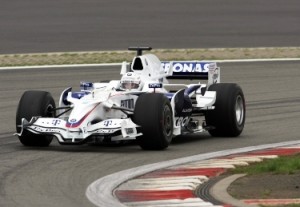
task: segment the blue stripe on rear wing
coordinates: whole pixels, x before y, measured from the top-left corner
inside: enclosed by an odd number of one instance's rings
[[[161,62],[161,66],[165,72],[169,71],[169,70],[172,64],[173,70],[173,75],[166,78],[170,79],[192,79],[207,80],[208,78],[208,73],[209,69],[216,68],[217,66],[215,62],[211,62],[193,61],[163,61]]]

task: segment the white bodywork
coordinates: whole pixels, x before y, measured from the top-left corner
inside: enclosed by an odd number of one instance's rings
[[[134,112],[134,107],[139,95],[143,93],[163,93],[169,97],[173,112],[173,118],[174,124],[173,135],[180,135],[191,120],[190,117],[175,117],[175,104],[174,97],[181,90],[173,91],[174,88],[187,89],[194,87],[198,89],[192,91],[187,95],[191,98],[194,97],[196,102],[193,105],[193,110],[212,110],[216,97],[216,92],[212,91],[207,91],[206,89],[207,85],[220,82],[220,70],[215,63],[210,63],[193,61],[187,62],[166,62],[162,63],[155,55],[149,54],[137,56],[133,59],[130,69],[125,61],[122,65],[121,75],[125,74],[129,71],[140,76],[142,81],[143,86],[141,90],[120,90],[120,80],[113,80],[107,83],[93,83],[88,89],[84,88],[79,92],[72,92],[70,87],[62,92],[59,103],[59,109],[55,114],[63,114],[56,118],[52,118],[34,117],[30,120],[22,119],[22,131],[18,134],[20,137],[25,129],[33,133],[54,135],[60,143],[79,143],[91,138],[100,141],[107,139],[110,141],[116,141],[134,139],[142,134],[138,132],[139,127],[131,120]],[[201,83],[187,85],[183,84],[170,84],[165,77],[172,77],[174,72],[193,73],[192,66],[184,66],[189,63],[194,65],[199,72],[204,72],[208,73],[208,80],[207,84],[199,84]],[[200,132],[205,130],[202,125],[203,120],[200,119],[200,123],[192,132]],[[154,87],[150,84],[159,84],[163,87]],[[68,108],[70,112],[64,113],[65,108]],[[201,65],[198,68],[197,64]]]

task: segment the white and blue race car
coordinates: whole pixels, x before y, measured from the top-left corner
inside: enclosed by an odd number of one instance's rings
[[[173,137],[180,135],[199,133],[207,131],[213,136],[235,137],[241,134],[244,127],[246,112],[244,95],[242,89],[235,83],[220,83],[220,69],[215,62],[187,61],[181,61],[161,62],[154,54],[141,54],[145,50],[151,50],[151,47],[130,47],[129,50],[134,50],[138,52],[130,64],[123,62],[121,69],[121,79],[95,83],[87,82],[80,82],[81,90],[73,93],[72,88],[65,89],[62,93],[57,107],[50,93],[43,91],[25,91],[19,102],[16,117],[16,123],[17,135],[21,143],[26,146],[48,146],[54,137],[62,144],[79,144],[95,142],[117,142],[136,139],[142,149],[159,150],[167,148],[171,142]],[[205,84],[199,82],[194,84],[171,84],[168,79],[207,79]]]

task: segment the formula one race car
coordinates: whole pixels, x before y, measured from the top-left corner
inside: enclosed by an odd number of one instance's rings
[[[130,47],[129,50],[134,50],[138,52],[130,64],[123,62],[121,69],[122,79],[96,83],[86,82],[80,82],[81,91],[73,92],[71,87],[66,89],[61,93],[58,108],[50,93],[43,91],[25,91],[20,100],[16,115],[16,123],[17,135],[21,143],[26,146],[48,146],[55,136],[60,144],[78,144],[100,142],[117,142],[136,139],[142,149],[159,150],[167,148],[174,136],[208,131],[213,136],[235,137],[240,135],[243,130],[246,116],[245,101],[242,89],[237,84],[229,83],[220,83],[220,69],[215,62],[187,61],[180,61],[162,62],[153,54],[141,54],[145,50],[151,50],[151,47]],[[207,79],[207,83],[185,84],[169,83],[168,79]]]

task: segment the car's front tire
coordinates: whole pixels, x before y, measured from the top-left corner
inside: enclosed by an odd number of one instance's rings
[[[141,131],[144,135],[136,137],[141,148],[147,150],[162,150],[168,147],[171,142],[173,135],[173,117],[172,108],[169,101],[163,94],[157,93],[142,94],[138,99],[134,111],[134,115],[133,119],[136,124],[141,126]]]
[[[208,91],[216,91],[216,101],[214,105],[215,109],[206,111],[205,116],[206,121],[206,125],[213,127],[208,131],[212,136],[221,137],[234,137],[239,136],[242,132],[244,127],[246,114],[245,100],[243,92],[239,85],[231,83],[220,83],[218,84],[214,84],[209,87]]]
[[[19,103],[16,115],[16,129],[19,134],[21,130],[20,124],[21,126],[22,118],[25,118],[29,122],[33,116],[48,117],[55,117],[55,112],[51,109],[55,109],[55,103],[53,98],[49,92],[41,91],[26,91],[22,96]],[[40,146],[42,147],[49,146],[53,138],[53,136],[35,134],[26,130],[24,130],[22,134],[19,138],[20,142],[25,146]]]

